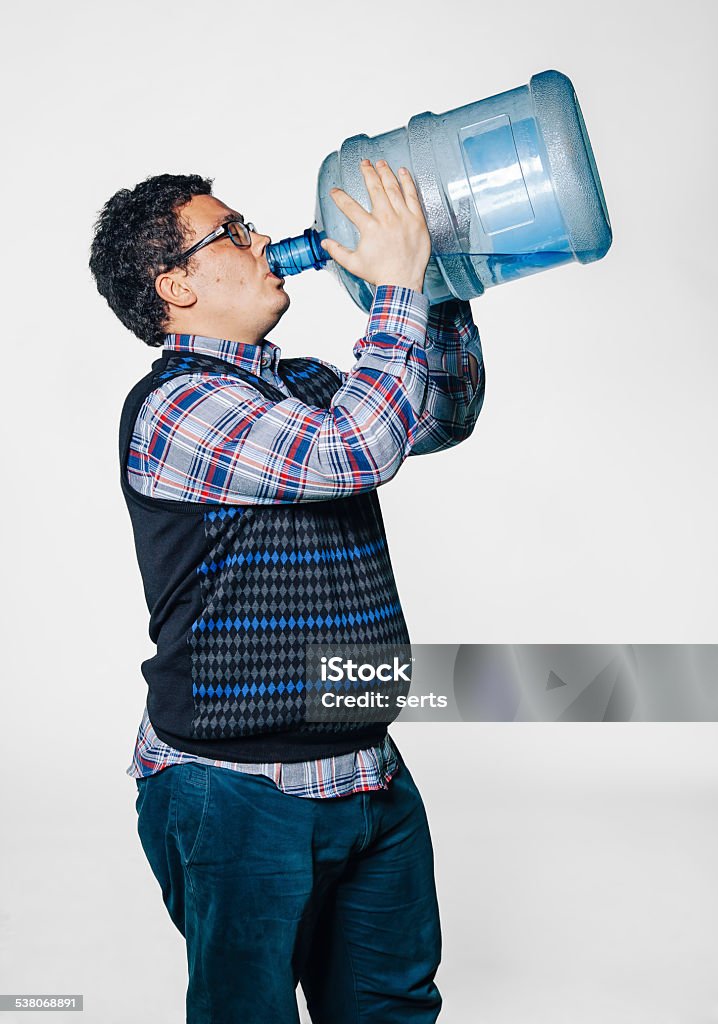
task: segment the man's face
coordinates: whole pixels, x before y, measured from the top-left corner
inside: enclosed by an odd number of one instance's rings
[[[178,333],[194,333],[258,344],[276,324],[291,303],[282,279],[269,274],[265,250],[270,241],[269,236],[252,231],[252,247],[238,248],[227,235],[203,247],[191,259],[192,270],[179,268],[171,274],[193,292],[193,300],[189,305],[170,306],[173,324],[172,330]],[[246,220],[239,212],[212,196],[198,195],[178,211],[185,228],[185,249],[199,241],[223,223],[233,219]]]

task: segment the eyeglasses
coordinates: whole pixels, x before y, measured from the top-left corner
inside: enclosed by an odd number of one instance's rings
[[[203,247],[227,235],[236,247],[243,248],[250,247],[252,242],[250,233],[256,230],[254,225],[250,222],[245,223],[240,220],[234,220],[221,225],[208,235],[168,262],[166,266],[173,266],[188,259]]]

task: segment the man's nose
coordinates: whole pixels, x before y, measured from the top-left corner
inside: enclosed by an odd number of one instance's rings
[[[266,247],[271,243],[271,237],[254,231],[252,233],[252,249],[260,256],[262,256]]]

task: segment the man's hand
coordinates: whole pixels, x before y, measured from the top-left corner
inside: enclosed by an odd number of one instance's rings
[[[321,244],[333,260],[352,274],[374,285],[395,285],[422,291],[425,273],[431,251],[431,240],[421,204],[412,178],[407,168],[399,168],[399,181],[385,160],[378,160],[375,169],[369,160],[363,160],[360,164],[372,206],[371,214],[342,189],[332,189],[330,193],[336,205],[360,231],[360,242],[353,252],[332,239],[324,239]]]

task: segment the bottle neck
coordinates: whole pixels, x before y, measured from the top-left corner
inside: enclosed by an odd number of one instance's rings
[[[280,277],[285,277],[295,275],[309,269],[322,270],[330,258],[329,254],[322,249],[320,243],[326,236],[324,232],[319,232],[312,228],[308,228],[300,236],[288,237],[266,247],[265,254],[271,272]]]

